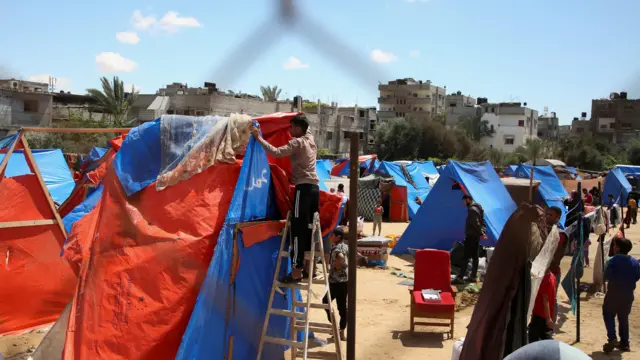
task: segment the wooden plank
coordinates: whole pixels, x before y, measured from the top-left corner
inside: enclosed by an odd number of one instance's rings
[[[48,219],[50,220],[34,220],[20,221],[4,222],[0,222],[0,229],[7,228],[25,227],[36,226],[51,225],[56,224],[56,220],[52,219]]]
[[[126,133],[130,132],[133,128],[45,128],[29,127],[25,127],[21,129],[24,132],[29,132],[52,133]]]
[[[4,171],[6,166],[7,166],[9,159],[14,151],[17,144],[20,141],[21,135],[19,132],[18,135],[13,143],[9,148],[2,161],[0,164],[0,176],[4,176]]]
[[[56,221],[61,231],[64,238],[66,239],[67,233],[62,220],[57,209],[53,200],[45,184],[39,169],[26,139],[23,132],[21,133],[18,140],[22,142],[24,154],[27,161],[37,178],[40,184],[41,189],[48,202],[51,209],[54,215]]]

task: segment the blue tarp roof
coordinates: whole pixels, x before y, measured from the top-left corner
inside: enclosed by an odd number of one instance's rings
[[[640,166],[626,165],[618,165],[614,168],[619,170],[625,175],[636,175],[640,174]]]
[[[494,169],[490,162],[468,163],[450,161],[416,215],[403,234],[401,238],[391,252],[395,254],[407,254],[409,248],[450,250],[453,244],[464,239],[464,233],[467,210],[462,201],[462,197],[464,193],[461,189],[454,189],[454,184],[461,184],[472,197],[484,208],[487,227],[487,239],[482,241],[483,245],[491,246],[495,245],[507,220],[515,210],[516,206]]]
[[[422,173],[428,175],[439,175],[439,173],[437,169],[432,161],[415,161],[411,164],[416,164]]]
[[[32,154],[44,180],[46,186],[55,202],[61,204],[66,200],[75,188],[75,182],[62,152],[59,148],[54,150],[32,150]],[[11,177],[32,174],[22,150],[15,150],[9,160],[5,172],[5,177]],[[4,158],[6,154],[0,154],[0,162]]]
[[[518,165],[508,165],[504,171],[503,172],[504,175],[513,176],[515,176],[516,169],[518,168]]]
[[[606,205],[608,201],[608,195],[613,195],[614,202],[622,206],[627,206],[627,199],[629,194],[632,190],[632,186],[626,178],[624,172],[619,168],[615,168],[610,170],[605,178],[605,181],[603,191],[603,201]]]
[[[320,181],[319,182],[319,186],[320,190],[327,191],[329,191],[325,183],[325,180],[329,180],[331,179],[330,172],[330,168],[328,168],[327,169],[325,160],[317,160],[316,163],[316,173]]]
[[[423,202],[426,198],[431,188],[423,176],[417,165],[410,164],[408,168],[405,166],[409,172],[414,182],[419,188],[415,187],[408,182],[402,170],[402,165],[386,161],[382,161],[378,168],[378,174],[385,176],[390,176],[394,178],[396,185],[407,187],[407,201],[409,212],[409,218],[413,220],[420,206],[415,202],[415,198],[419,197]]]
[[[235,230],[236,224],[266,218],[271,211],[275,211],[275,204],[269,200],[272,193],[272,185],[269,165],[264,149],[251,137],[234,193],[223,227],[220,233],[206,277],[201,288],[189,323],[183,337],[176,359],[221,359],[226,357],[228,353],[229,338],[233,335],[233,350],[234,358],[243,359],[255,359],[267,307],[277,259],[279,255],[280,237],[273,237],[245,248],[241,232],[238,232],[237,242],[240,264],[234,282],[230,284]],[[284,338],[289,334],[289,318],[272,315],[269,325],[268,332],[269,336]],[[283,357],[284,346],[265,344],[264,359],[279,359]],[[274,303],[278,308],[291,309],[292,294],[290,290],[284,295],[276,293]],[[253,177],[263,177],[268,180],[259,187],[251,187]],[[288,270],[286,266],[281,269],[284,275]],[[232,303],[232,310],[228,312],[228,305]]]
[[[562,211],[562,216],[559,222],[564,225],[566,218],[566,209],[563,200],[569,196],[569,195],[557,176],[554,170],[551,166],[536,166],[534,172],[534,179],[541,182],[538,188],[538,192],[543,198],[548,207],[554,206],[559,207]],[[531,175],[531,165],[522,164],[516,169],[515,177],[529,179]]]
[[[103,187],[101,184],[97,189],[90,194],[84,201],[77,206],[69,213],[63,218],[63,222],[66,229],[67,233],[70,233],[73,224],[94,209],[97,204],[101,198],[102,194]]]

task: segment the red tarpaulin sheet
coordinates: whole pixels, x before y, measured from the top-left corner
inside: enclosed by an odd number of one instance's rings
[[[0,334],[17,332],[54,322],[62,312],[73,296],[76,286],[76,278],[66,260],[60,257],[60,253],[64,238],[58,224],[31,226],[0,229]],[[0,178],[0,222],[7,222],[54,219],[54,215],[35,175],[24,175],[11,178]]]

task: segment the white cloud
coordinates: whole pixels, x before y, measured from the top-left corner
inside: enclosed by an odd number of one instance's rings
[[[137,63],[130,59],[124,57],[117,53],[109,52],[102,52],[97,55],[95,59],[100,71],[105,72],[131,72],[137,68]]]
[[[293,56],[291,56],[288,60],[283,63],[283,68],[289,70],[300,69],[304,69],[309,67],[309,65],[308,64],[304,64],[301,60]]]
[[[159,23],[161,27],[165,30],[169,32],[174,32],[182,28],[192,28],[203,27],[200,23],[196,18],[192,17],[181,17],[177,12],[173,11],[169,11],[162,18]]]
[[[386,52],[382,50],[378,49],[374,49],[370,54],[371,59],[376,62],[381,63],[387,63],[394,62],[398,60],[398,57],[393,54],[390,52]]]
[[[152,31],[158,29],[168,32],[175,32],[184,28],[198,28],[204,26],[194,17],[181,16],[177,11],[169,11],[159,20],[153,15],[144,16],[140,10],[135,10],[132,16],[132,22],[134,27],[138,29]]]
[[[116,35],[116,39],[122,43],[135,45],[136,44],[140,41],[140,39],[136,32],[117,32]]]
[[[156,18],[153,16],[143,16],[140,10],[135,10],[133,13],[132,17],[132,21],[135,28],[145,30],[156,24],[157,22]]]
[[[71,79],[60,77],[56,77],[52,75],[46,74],[40,74],[36,75],[27,76],[27,80],[37,82],[49,84],[49,78],[51,77],[55,78],[55,92],[63,91],[68,92],[66,91],[71,91]]]
[[[410,56],[413,57],[419,57],[420,55],[420,51],[418,50],[413,50],[410,52]]]

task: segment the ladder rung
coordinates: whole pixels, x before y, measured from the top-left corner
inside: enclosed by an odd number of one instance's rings
[[[282,251],[281,253],[280,251],[280,256],[285,258],[290,257],[290,252],[286,251]]]
[[[317,303],[311,303],[310,306],[310,308],[315,309],[324,309],[328,310],[330,309],[330,305],[329,304]],[[300,307],[305,308],[307,307],[305,302],[301,302],[293,301],[293,307]]]
[[[317,322],[309,322],[309,326],[311,327],[311,326],[315,328],[321,328],[325,329],[332,330],[333,328],[332,324],[323,323]],[[298,327],[303,327],[304,329],[305,323],[305,322],[300,320],[298,320],[295,322],[295,326]]]
[[[294,341],[283,339],[266,336],[264,338],[264,342],[272,343],[286,346],[295,347],[299,349],[303,349],[305,345],[301,342]]]
[[[292,288],[301,289],[305,289],[308,285],[308,280],[302,280],[302,281],[295,283],[287,283],[277,282],[277,286],[280,287]],[[312,279],[312,284],[321,285],[326,285],[325,280],[320,280],[314,279],[313,281]]]
[[[309,330],[309,332],[330,334],[331,335],[333,334],[333,330],[329,328],[319,327],[315,327],[310,325]],[[306,330],[304,325],[300,326],[296,325],[295,327],[294,325],[294,330],[298,331],[302,331]]]
[[[290,317],[294,317],[302,319],[306,318],[308,312],[304,312],[304,313],[295,311],[276,309],[270,309],[270,313],[273,314],[277,315]]]

